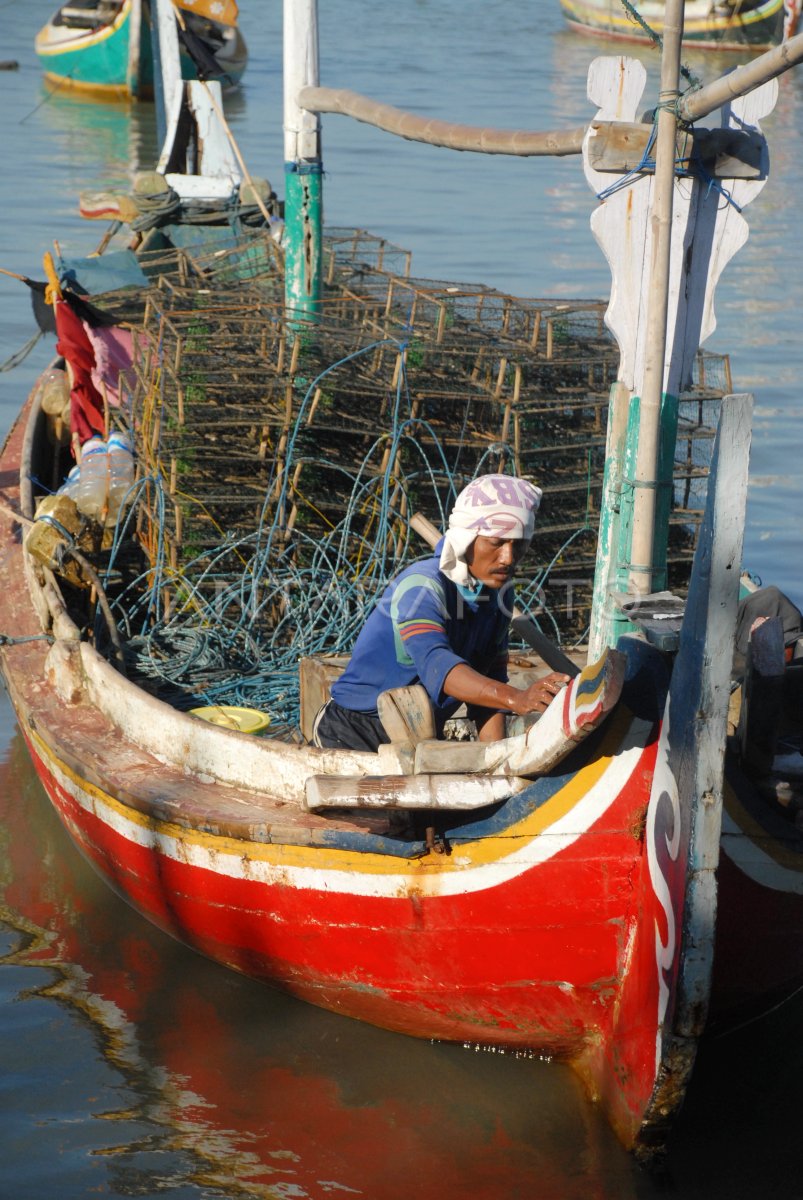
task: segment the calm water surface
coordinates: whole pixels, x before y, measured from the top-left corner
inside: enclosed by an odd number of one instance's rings
[[[799,1145],[803,1068],[802,1005],[791,1005],[758,1025],[704,1045],[672,1148],[668,1179],[647,1179],[625,1155],[566,1069],[538,1061],[418,1043],[311,1010],[206,963],[150,929],[99,883],[76,855],[43,798],[3,695],[0,721],[0,1200],[104,1196],[324,1198],[334,1196],[476,1198],[758,1198],[803,1199]],[[587,227],[593,204],[577,159],[517,161],[455,154],[406,143],[332,116],[324,125],[326,220],[365,227],[413,250],[414,273],[449,280],[481,281],[521,295],[603,297],[608,291],[608,271]],[[480,124],[536,128],[574,126],[593,116],[584,92],[587,66],[599,47],[564,30],[556,0],[517,5],[501,0],[403,0],[391,7],[356,0],[320,0],[322,80],[434,115]],[[717,296],[718,329],[708,345],[731,354],[736,389],[755,391],[757,406],[745,562],[764,577],[803,597],[803,563],[799,537],[801,426],[798,408],[803,290],[796,223],[803,180],[803,80],[784,78],[777,110],[766,122],[773,158],[773,178],[747,213],[752,237],[725,274]],[[8,0],[0,5],[0,59],[18,59],[20,71],[0,74],[2,173],[1,267],[41,279],[41,256],[56,238],[66,252],[86,252],[99,242],[106,225],[91,226],[77,218],[78,192],[126,183],[154,152],[151,111],[47,96],[32,51],[33,36],[51,12],[52,0]],[[252,173],[268,175],[282,192],[279,1],[239,0],[252,57],[242,92],[227,102],[229,118]],[[22,346],[34,330],[26,288],[0,275],[0,360]],[[0,432],[4,432],[53,346],[42,341],[25,364],[0,377]],[[696,56],[689,63],[708,79],[733,61]]]

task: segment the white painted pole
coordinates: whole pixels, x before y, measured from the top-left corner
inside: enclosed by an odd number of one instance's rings
[[[651,216],[652,252],[647,318],[647,349],[640,401],[640,411],[630,563],[629,592],[648,595],[652,588],[653,552],[655,537],[656,489],[660,446],[662,397],[665,374],[666,340],[677,122],[675,107],[679,96],[680,60],[685,0],[666,0],[655,158],[656,164]]]
[[[285,302],[288,310],[307,320],[315,320],[320,311],[322,284],[322,170],[319,116],[299,105],[299,93],[303,87],[318,87],[319,67],[317,0],[284,0],[284,145],[285,167],[285,223],[283,240],[285,256]]]
[[[126,84],[129,95],[134,98],[140,99],[141,71],[140,53],[142,29],[142,0],[130,0],[129,21],[129,39]]]
[[[308,160],[314,161],[320,159],[320,123],[317,114],[302,108],[298,102],[298,94],[303,87],[319,87],[319,57],[317,0],[284,0],[283,19],[284,157],[287,164]]]
[[[181,74],[179,39],[175,11],[171,0],[151,0],[152,39],[154,63],[154,87],[157,106],[157,132],[162,142],[162,150],[157,169],[164,173],[167,168],[182,105],[184,86]]]

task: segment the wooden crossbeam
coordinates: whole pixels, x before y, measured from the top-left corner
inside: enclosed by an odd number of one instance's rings
[[[763,152],[763,139],[758,131],[727,128],[699,129],[679,130],[677,137],[677,160],[683,164],[699,163],[707,174],[715,178],[737,178],[760,179],[765,177],[766,168]],[[640,167],[654,132],[652,123],[593,122],[591,127],[595,134],[589,141],[589,161],[594,170],[604,173],[620,173],[641,169],[651,172],[653,166]],[[654,154],[650,153],[650,158],[654,165]]]

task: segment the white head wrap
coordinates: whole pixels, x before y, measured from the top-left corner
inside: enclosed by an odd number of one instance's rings
[[[454,582],[463,586],[470,586],[472,579],[465,557],[467,551],[478,535],[490,537],[529,541],[533,535],[535,516],[541,500],[542,490],[523,479],[499,474],[480,476],[471,482],[459,493],[450,517],[439,564],[441,571]]]

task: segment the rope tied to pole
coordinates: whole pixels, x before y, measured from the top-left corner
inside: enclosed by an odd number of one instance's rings
[[[660,102],[656,107],[653,114],[653,123],[649,138],[639,163],[606,188],[596,194],[598,200],[604,202],[608,197],[629,186],[646,174],[653,174],[655,170],[655,160],[653,152],[656,137],[658,112],[662,109],[673,112],[680,128],[686,124],[680,114],[679,108],[682,98],[665,102]],[[680,152],[676,153],[674,174],[678,178],[698,179],[707,185],[707,194],[714,190],[739,212],[743,211],[728,189],[711,174],[692,142],[692,151],[688,156]]]

